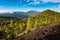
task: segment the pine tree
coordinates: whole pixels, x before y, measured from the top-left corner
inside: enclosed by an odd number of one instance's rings
[[[21,23],[20,24],[19,22],[20,32],[24,30],[24,26],[25,26],[23,22]]]
[[[27,22],[26,32],[25,33],[27,33],[29,31],[31,31],[32,25],[31,21],[31,17],[28,17]]]
[[[0,28],[0,32],[2,30],[1,26]]]
[[[38,20],[36,16],[35,20],[34,27],[38,26]]]
[[[5,39],[7,40],[11,40],[13,36],[11,35],[13,35],[12,31],[13,32],[11,27],[9,27],[5,25],[4,25],[3,29],[5,33]]]
[[[10,27],[13,27],[13,20],[10,20]]]

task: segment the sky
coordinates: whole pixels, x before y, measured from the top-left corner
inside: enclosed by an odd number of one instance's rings
[[[0,0],[0,12],[7,12],[18,11],[22,11],[26,12],[30,10],[34,10],[41,11],[48,9],[56,11],[60,11],[60,0]]]

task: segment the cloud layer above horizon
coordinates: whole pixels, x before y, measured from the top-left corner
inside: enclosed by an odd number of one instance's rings
[[[55,10],[56,11],[60,11],[60,0],[0,0],[0,12],[4,12],[13,11],[23,11],[36,10],[41,11],[47,9]]]
[[[51,2],[58,3],[59,2],[60,4],[60,0],[43,0],[41,1],[47,2]]]

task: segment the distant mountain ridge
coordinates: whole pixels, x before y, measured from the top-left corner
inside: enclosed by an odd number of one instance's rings
[[[23,12],[14,12],[12,13],[1,13],[0,16],[10,17],[14,17],[20,19],[27,18],[28,16],[29,15]]]
[[[35,10],[30,10],[32,11],[28,11],[27,14],[31,16],[38,14],[39,12]]]
[[[8,13],[0,13],[0,16],[4,16],[7,17],[5,16],[9,17],[13,17],[21,19],[27,18],[28,16],[32,16],[38,13],[37,11],[31,10],[32,11],[24,12],[15,12],[11,13],[7,12]]]

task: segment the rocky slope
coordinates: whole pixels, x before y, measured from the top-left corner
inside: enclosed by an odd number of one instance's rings
[[[57,23],[45,25],[40,26],[33,31],[26,34],[22,36],[15,39],[13,40],[60,40],[60,22]]]

